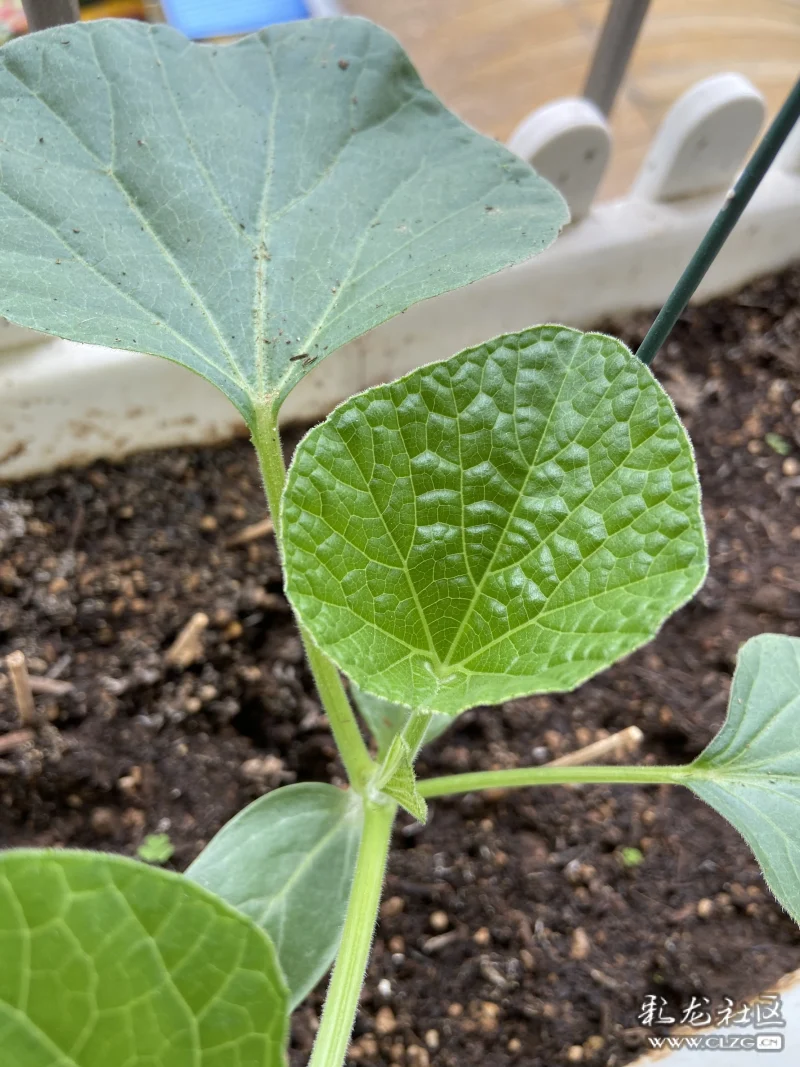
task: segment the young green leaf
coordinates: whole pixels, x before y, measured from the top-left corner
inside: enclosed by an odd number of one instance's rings
[[[762,867],[768,885],[792,917],[800,924],[800,639],[766,633],[747,641],[740,651],[724,726],[703,753],[686,770],[685,784],[726,818],[743,835]]]
[[[700,492],[690,444],[668,397],[650,373],[616,338],[544,325],[492,341],[346,401],[301,441],[291,466],[282,515],[288,595],[314,640],[362,689],[388,700],[451,715],[477,704],[492,704],[533,692],[570,689],[650,639],[664,619],[696,591],[706,573],[706,545],[700,509]]]
[[[626,847],[621,850],[619,854],[622,865],[627,868],[634,868],[640,866],[644,861],[644,855],[641,850],[635,847]]]
[[[168,834],[164,833],[147,835],[137,851],[138,858],[148,863],[163,864],[169,861],[175,851]]]
[[[379,756],[384,757],[396,734],[401,733],[411,714],[409,707],[391,702],[362,691],[355,683],[351,683],[350,690],[355,706],[378,743]],[[432,714],[425,733],[423,744],[430,743],[441,735],[452,723],[452,716],[437,714]]]
[[[362,19],[344,18],[280,24],[226,47],[191,44],[171,28],[116,20],[62,26],[11,42],[0,52],[0,313],[17,323],[72,339],[158,354],[201,373],[226,393],[251,425],[260,405],[278,405],[309,368],[346,342],[418,301],[455,288],[536,254],[551,243],[569,216],[560,194],[505,148],[467,127],[424,88],[404,51],[389,34]]]
[[[0,1039],[3,1063],[17,1067],[108,1067],[112,1064],[145,1064],[156,1067],[283,1067],[288,1015],[286,991],[271,943],[265,934],[230,907],[185,878],[128,859],[95,853],[19,850],[0,855]]]
[[[187,871],[187,876],[226,900],[264,929],[273,941],[289,988],[291,1009],[295,1007],[317,983],[332,962],[339,945],[362,830],[363,808],[358,794],[321,783],[304,783],[277,789],[248,806],[221,829]]]
[[[427,803],[418,791],[413,766],[412,754],[404,737],[396,733],[390,744],[384,760],[382,772],[376,782],[376,788],[393,799],[419,822],[424,824],[427,820]]]

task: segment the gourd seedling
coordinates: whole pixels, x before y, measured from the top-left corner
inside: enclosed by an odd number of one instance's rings
[[[400,806],[424,822],[428,799],[470,790],[574,782],[678,783],[689,787],[731,821],[750,843],[777,898],[800,919],[800,640],[769,635],[749,641],[741,651],[726,724],[702,756],[687,767],[543,767],[415,780],[417,751],[466,709],[537,692],[569,690],[647,641],[703,581],[708,560],[692,446],[666,394],[645,366],[614,338],[546,324],[492,340],[347,400],[304,438],[285,472],[277,425],[282,402],[304,375],[342,345],[411,305],[523,260],[550,245],[568,217],[561,196],[522,162],[451,115],[422,84],[396,41],[366,21],[335,19],[280,26],[226,47],[190,44],[168,28],[109,21],[62,27],[13,42],[0,51],[0,312],[16,323],[68,338],[161,355],[207,377],[231,399],[251,429],[285,567],[286,589],[351,787],[309,783],[276,789],[225,825],[184,875],[104,854],[23,850],[0,855],[0,1037],[8,1061],[26,1067],[126,1065],[270,1067],[284,1063],[288,1015],[336,959],[311,1067],[342,1067],[371,944],[393,821]],[[377,742],[376,759],[366,745],[339,671]]]

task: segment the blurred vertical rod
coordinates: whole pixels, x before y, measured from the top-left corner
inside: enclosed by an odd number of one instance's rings
[[[787,138],[800,118],[800,77],[793,88],[750,158],[686,267],[647,333],[636,354],[644,364],[650,365],[735,226]]]
[[[79,5],[78,0],[23,0],[23,6],[29,30],[32,32],[49,28],[55,26],[78,21],[79,17]]]
[[[583,96],[596,105],[603,115],[608,116],[612,108],[651,0],[611,0],[609,10],[584,88]]]

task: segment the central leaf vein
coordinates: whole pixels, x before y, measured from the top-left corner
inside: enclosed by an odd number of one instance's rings
[[[540,453],[550,427],[553,415],[558,405],[575,358],[580,348],[580,338],[576,336],[573,340],[573,348],[551,408],[535,453],[503,527],[500,532],[489,560],[467,608],[446,656],[443,665],[447,666],[451,665],[451,659],[478,603],[495,561],[511,524],[514,520],[520,503],[524,496],[532,474],[535,469]],[[516,388],[513,395],[516,410]],[[460,426],[456,430],[460,435]]]

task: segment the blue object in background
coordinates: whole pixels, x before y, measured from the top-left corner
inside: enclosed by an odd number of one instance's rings
[[[191,39],[228,36],[252,32],[271,24],[285,22],[309,17],[309,12],[303,0],[226,0],[222,3],[218,0],[161,0],[167,22]]]

